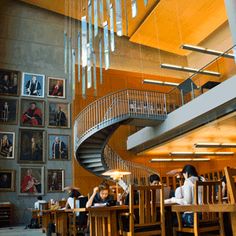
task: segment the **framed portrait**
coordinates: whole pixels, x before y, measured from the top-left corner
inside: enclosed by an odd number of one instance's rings
[[[64,189],[64,170],[58,169],[48,169],[47,174],[47,192],[62,192]]]
[[[69,144],[69,136],[67,135],[55,135],[50,134],[49,136],[48,134],[48,142],[49,156],[49,160],[68,160],[69,158],[69,149],[70,151]]]
[[[59,98],[65,98],[65,88],[66,80],[64,78],[48,77],[48,97]]]
[[[15,170],[8,170],[0,169],[0,191],[9,192],[14,192],[15,190]]]
[[[1,98],[0,103],[0,124],[3,125],[10,125],[17,124],[18,118],[18,101],[17,99],[9,98]]]
[[[64,103],[49,102],[49,110],[48,108],[49,114],[49,127],[70,128],[70,104]]]
[[[5,95],[18,96],[19,94],[20,81],[21,73],[18,71],[14,71],[10,70],[0,69],[0,95]]]
[[[19,169],[19,195],[26,195],[28,196],[33,195],[31,196],[39,195],[43,195],[44,193],[44,167],[42,166],[20,166]]]
[[[15,141],[15,133],[13,132],[0,132],[0,158],[5,159],[14,159],[14,155]]]
[[[21,92],[22,96],[26,96],[43,98],[44,96],[45,79],[45,75],[37,74],[27,73],[23,72],[25,73],[22,73],[22,87]]]
[[[39,163],[43,163],[44,161],[44,145],[45,147],[44,131],[42,130],[24,129],[20,129],[19,136],[19,151],[18,162],[21,163],[35,163],[33,164]]]
[[[44,109],[44,101],[28,100],[21,100],[21,113],[20,111],[21,119],[21,125],[24,126],[36,127],[40,127],[44,126],[44,116],[45,118]]]

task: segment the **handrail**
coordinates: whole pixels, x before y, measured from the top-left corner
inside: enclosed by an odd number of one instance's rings
[[[121,169],[127,171],[129,171],[133,174],[130,176],[125,176],[124,175],[123,180],[127,185],[136,183],[140,181],[143,183],[138,183],[144,185],[148,183],[148,177],[152,174],[157,174],[157,171],[149,167],[147,167],[141,164],[136,163],[126,160],[122,159],[117,153],[113,151],[109,145],[106,145],[105,149],[104,150],[104,160],[107,166],[111,169]]]
[[[166,107],[166,103],[165,94],[160,92],[136,90],[129,89],[115,92],[99,99],[93,102],[81,111],[77,117],[75,122],[79,123],[77,130],[77,136],[79,140],[90,131],[93,129],[97,129],[97,125],[104,123],[113,119],[127,115],[131,115],[136,116],[140,115],[155,116],[163,116],[167,114]]]

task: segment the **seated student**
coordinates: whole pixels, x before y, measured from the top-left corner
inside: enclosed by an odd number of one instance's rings
[[[36,210],[40,210],[40,204],[44,203],[48,203],[46,201],[42,199],[42,196],[38,196],[37,199],[38,200],[34,203],[34,207]]]
[[[93,193],[86,204],[86,208],[93,206],[95,205],[93,204],[100,203],[109,204],[114,201],[113,198],[113,196],[109,194],[109,186],[108,184],[103,182],[99,186],[94,188],[93,191]]]
[[[152,174],[149,178],[150,186],[156,186],[160,184],[161,184],[159,175],[155,174]],[[170,187],[166,186],[164,186],[164,199],[168,199],[170,194]],[[156,198],[156,202],[160,202],[160,193],[158,189],[157,191]]]
[[[67,200],[65,208],[68,209],[68,208],[72,209],[76,208],[80,208],[80,204],[79,197],[83,197],[79,191],[75,189],[71,189],[69,196]],[[79,215],[79,212],[76,212],[76,216]]]
[[[194,185],[197,181],[201,181],[201,178],[199,178],[198,174],[194,166],[190,165],[185,165],[182,171],[185,180],[183,186],[180,187],[176,189],[175,197],[170,198],[165,200],[165,203],[176,203],[182,205],[193,204],[194,200]],[[193,213],[187,213],[185,212],[182,216],[183,224],[187,226],[193,225]],[[202,197],[201,188],[199,188],[199,193],[198,195],[200,204]]]

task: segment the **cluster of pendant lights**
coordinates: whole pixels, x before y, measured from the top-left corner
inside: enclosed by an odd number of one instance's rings
[[[108,0],[86,0],[82,10],[87,9],[87,12],[82,13],[80,24],[78,27],[78,31],[77,35],[74,35],[74,45],[72,45],[72,30],[71,30],[73,22],[71,17],[67,18],[66,16],[66,21],[64,33],[64,64],[65,72],[68,76],[71,82],[73,98],[75,94],[75,69],[76,57],[78,62],[78,82],[82,82],[82,94],[83,98],[86,98],[86,90],[93,86],[94,90],[95,97],[97,93],[97,85],[96,70],[97,58],[98,56],[100,70],[99,74],[101,84],[103,81],[102,67],[108,70],[110,66],[110,52],[115,52],[115,37],[114,26],[116,26],[116,32],[117,36],[123,36],[122,28],[123,14],[126,15],[126,27],[128,24],[126,2],[131,1],[131,6],[132,18],[136,17],[137,13],[137,0],[115,0],[114,1],[115,6]],[[68,15],[71,16],[73,9],[73,0],[65,0],[65,14],[68,10]],[[98,50],[95,50],[95,41],[97,37],[98,43]],[[122,2],[124,2],[124,8],[125,12],[122,12]],[[148,3],[148,0],[143,0],[146,7]],[[80,64],[82,68],[82,74],[81,72]],[[106,13],[105,15],[104,9],[106,9]],[[110,22],[109,27],[108,26],[108,21]],[[103,64],[103,58],[104,60],[104,65]]]

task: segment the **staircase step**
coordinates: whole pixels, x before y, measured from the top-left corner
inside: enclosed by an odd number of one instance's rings
[[[98,149],[84,148],[79,150],[78,155],[83,154],[97,154],[102,152],[102,151],[101,147],[100,149]]]
[[[80,160],[81,159],[86,159],[97,158],[101,158],[101,153],[89,154],[83,154],[85,153],[79,155]]]
[[[90,158],[92,159],[87,159],[81,160],[81,163],[85,164],[90,163],[98,162],[101,161],[101,158]]]
[[[93,172],[95,173],[95,172],[101,172],[101,173],[105,172],[105,168],[103,167],[95,167],[97,168],[93,168],[92,171]],[[97,174],[99,173],[96,173]]]
[[[99,167],[103,167],[103,165],[101,161],[99,162],[97,162],[89,164],[86,165],[87,168],[92,168]]]

